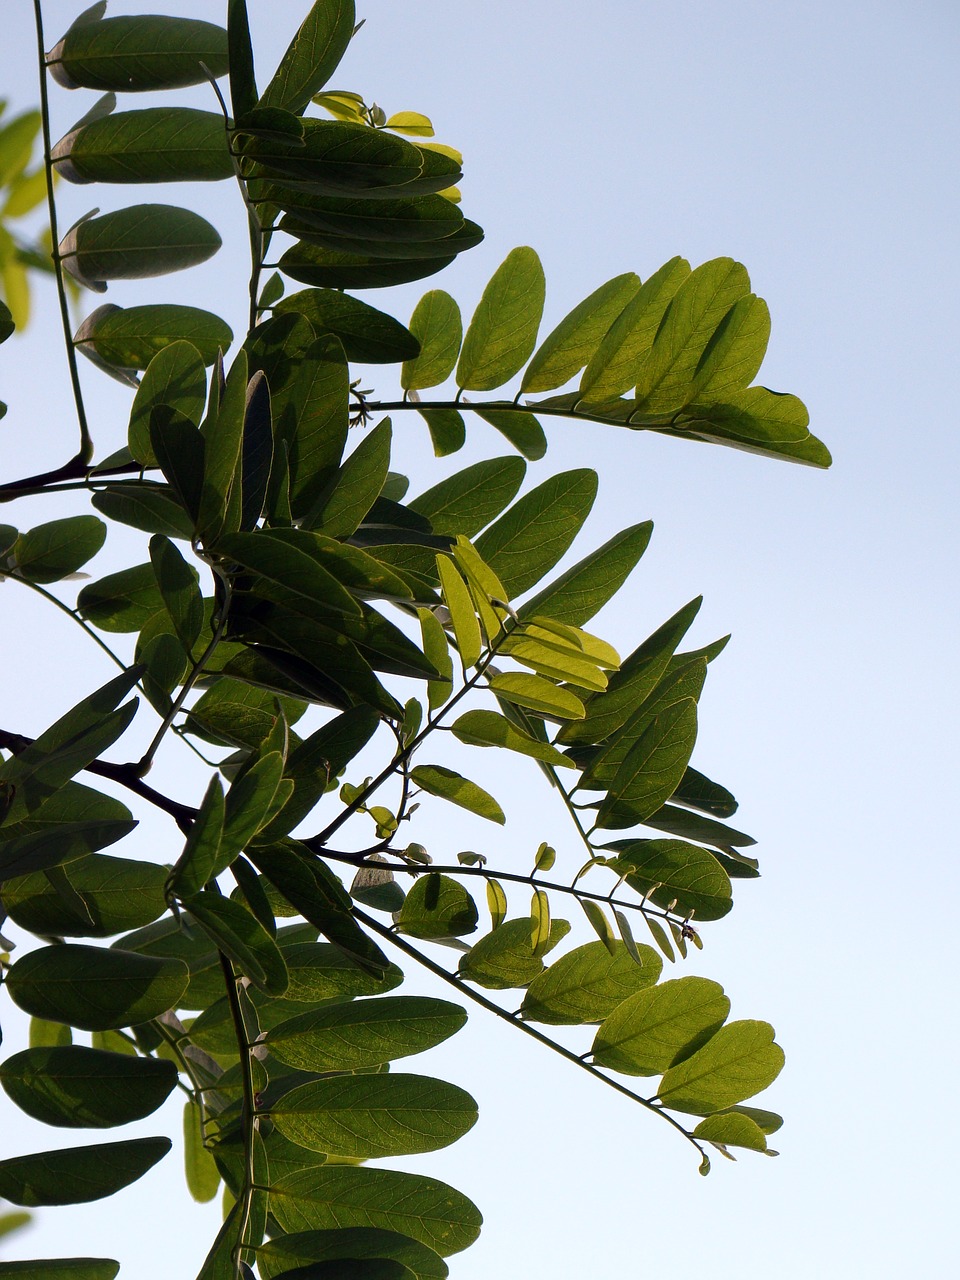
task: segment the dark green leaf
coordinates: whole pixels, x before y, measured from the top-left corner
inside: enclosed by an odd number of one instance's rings
[[[330,197],[282,192],[276,194],[277,202],[293,215],[281,223],[282,228],[293,230],[311,243],[316,235],[319,242],[332,248],[351,247],[339,241],[360,242],[369,245],[371,254],[389,259],[395,257],[428,257],[448,252],[446,242],[464,231],[465,219],[455,204],[438,194],[415,197],[401,193],[399,198],[383,198],[383,193],[377,193],[374,199]],[[369,132],[361,141],[361,155],[370,146]],[[409,153],[402,153],[412,161]]]
[[[671,799],[687,806],[718,817],[729,818],[735,813],[738,807],[737,801],[729,791],[697,771],[688,767]]]
[[[306,530],[265,530],[231,535],[221,539],[218,549],[248,570],[259,575],[253,586],[254,593],[288,604],[299,596],[304,601],[356,618],[362,617],[361,607],[353,597],[312,553],[316,542]]]
[[[712,399],[722,399],[747,387],[758,372],[765,354],[770,332],[770,317],[766,303],[752,294],[747,294],[731,306],[710,338],[699,360],[693,376],[694,391],[692,397],[704,404]]]
[[[338,289],[362,289],[388,287],[424,278],[442,270],[454,260],[455,252],[451,250],[444,255],[396,260],[305,243],[301,241],[283,254],[279,262],[279,269],[292,279],[311,286]]]
[[[73,343],[83,351],[89,348],[103,361],[122,368],[146,370],[157,353],[174,342],[185,340],[196,349],[205,365],[214,364],[219,352],[228,349],[233,336],[229,326],[213,313],[193,307],[171,304],[157,304],[124,308],[108,305],[99,308],[86,318],[74,336]]]
[[[271,1118],[283,1134],[301,1146],[330,1154],[362,1159],[429,1152],[450,1145],[471,1129],[478,1118],[476,1104],[470,1095],[455,1085],[418,1075],[392,1074],[384,1075],[338,1076],[301,1085],[288,1093],[271,1110]]]
[[[143,1138],[128,1141],[64,1149],[0,1161],[0,1195],[14,1203],[29,1206],[87,1203],[113,1194],[140,1178],[169,1151],[172,1144],[168,1138]]]
[[[438,796],[501,825],[505,824],[505,815],[496,800],[474,783],[446,767],[437,765],[418,765],[411,772],[411,781],[418,787],[430,794]]]
[[[652,948],[643,945],[637,948],[642,964],[638,964],[621,942],[617,944],[612,952],[600,941],[581,946],[561,957],[530,984],[522,1006],[522,1016],[527,1020],[554,1025],[576,1024],[598,1022],[609,1016],[626,998],[654,985],[658,981],[662,968],[660,957]]]
[[[85,838],[79,834],[73,835],[70,847],[71,859],[63,859],[65,874],[76,898],[69,904],[42,872],[6,881],[3,891],[4,904],[11,918],[24,928],[41,935],[105,937],[148,924],[162,914],[165,908],[163,889],[168,869],[152,863],[97,854],[78,857],[82,839],[85,844],[98,843],[88,832],[102,830],[103,826],[85,827]],[[135,824],[130,820],[116,822],[118,834],[126,834]],[[98,809],[105,808],[105,802],[126,812],[118,802],[99,796]],[[55,845],[60,837],[55,828],[46,837]],[[35,813],[42,817],[46,804]],[[0,843],[0,858],[7,852]]]
[[[524,374],[520,390],[534,393],[561,387],[587,364],[607,330],[637,293],[641,284],[639,277],[632,272],[615,277],[592,293],[562,320],[539,347]]]
[[[685,698],[668,706],[656,715],[629,751],[610,785],[609,793],[600,808],[596,822],[601,826],[606,815],[618,801],[628,802],[638,815],[655,812],[673,793],[683,775],[696,741],[697,726],[696,703],[692,698]]]
[[[173,496],[173,491],[167,487],[139,481],[130,481],[95,492],[91,499],[92,505],[109,519],[149,533],[161,533],[169,537],[189,540],[193,534],[193,523]]]
[[[111,18],[72,26],[46,58],[52,77],[67,89],[82,87],[107,91],[132,92],[178,88],[205,82],[208,71],[218,77],[227,72],[227,33],[218,26],[194,19],[150,15]]]
[[[447,1039],[464,1025],[467,1013],[458,1006],[442,1000],[402,996],[354,1002],[315,1010],[282,1023],[271,1031],[265,1039],[271,1055],[290,1066],[306,1071],[348,1071],[380,1064],[423,1051]]]
[[[27,1012],[52,1021],[64,1022],[88,1030],[104,1030],[142,1023],[176,1006],[189,981],[187,967],[177,959],[163,960],[114,949],[108,950],[75,944],[44,947],[19,959],[9,971],[5,985],[13,1001]]]
[[[743,1020],[722,1027],[703,1047],[666,1071],[658,1089],[658,1095],[663,1103],[672,1109],[702,1115],[725,1109],[767,1088],[779,1074],[784,1062],[783,1050],[774,1041],[774,1029],[766,1022]]]
[[[220,247],[221,239],[215,228],[201,216],[190,210],[162,204],[143,204],[85,220],[75,225],[60,242],[60,254],[66,268],[82,284],[99,292],[104,292],[108,280],[149,278],[189,268],[210,259]]]
[[[120,1264],[114,1260],[86,1258],[65,1258],[37,1260],[0,1262],[0,1277],[18,1277],[22,1280],[114,1280],[119,1271]],[[13,1218],[20,1216],[26,1221],[31,1216],[10,1214],[4,1217]]]
[[[283,948],[289,974],[289,983],[286,995],[288,1000],[308,1004],[335,999],[352,1000],[357,997],[383,994],[399,985],[403,979],[401,971],[391,964],[380,979],[375,977],[354,963],[330,943],[295,943]],[[340,1003],[337,1008],[345,1014],[353,1005]],[[275,1030],[282,1030],[280,1024]]]
[[[411,317],[410,331],[420,344],[420,354],[406,361],[401,372],[401,386],[406,390],[424,389],[438,385],[447,379],[454,369],[462,342],[462,323],[459,308],[455,300],[443,290],[433,290],[426,293],[419,301]]]
[[[298,292],[283,299],[274,309],[275,314],[295,313],[306,317],[318,333],[328,332],[339,338],[347,359],[365,363],[396,363],[411,359],[419,349],[417,339],[395,319],[365,303],[336,290],[326,289],[313,289]]]
[[[522,483],[526,470],[523,460],[514,456],[484,460],[459,471],[412,500],[411,508],[428,519],[434,532],[456,536],[461,534],[471,538],[493,520],[514,498]]]
[[[665,805],[653,814],[648,815],[643,821],[646,825],[669,833],[680,838],[696,840],[723,848],[730,847],[739,848],[752,846],[757,842],[748,835],[708,818],[702,817],[685,809],[670,805]]]
[[[598,612],[619,590],[645,551],[653,529],[652,521],[645,521],[623,530],[590,555],[576,564],[526,602],[521,611],[521,617],[545,616],[580,627]]]
[[[511,408],[504,410],[478,410],[478,416],[498,430],[526,459],[533,461],[542,458],[547,450],[546,437],[538,420],[531,413]]]
[[[619,840],[605,847],[615,851],[618,870],[627,874],[628,884],[663,907],[675,900],[677,913],[683,916],[696,914],[698,920],[708,921],[722,918],[732,907],[730,879],[713,854],[699,846],[677,840]]]
[[[166,1099],[177,1083],[177,1068],[172,1062],[149,1058],[136,1057],[77,1046],[70,1047],[31,1048],[14,1055],[0,1066],[0,1082],[8,1096],[23,1112],[44,1123],[63,1127],[86,1128],[106,1128],[126,1124],[152,1114]]]
[[[774,392],[764,387],[752,387],[725,397],[725,403],[702,406],[691,405],[679,416],[669,433],[729,445],[746,451],[772,455],[820,467],[831,465],[831,455],[823,443],[808,431],[809,415],[803,403],[795,396]]]
[[[253,53],[246,0],[228,0],[227,19],[230,89],[234,117],[241,117],[254,108],[259,96],[256,88]]]
[[[489,566],[496,572],[511,595],[518,595],[533,586],[565,553],[591,510],[597,491],[597,474],[588,468],[562,472],[550,478],[523,496],[498,520],[476,540],[476,549]]]
[[[225,811],[223,791],[219,778],[214,776],[210,782],[197,815],[189,831],[183,852],[169,879],[170,892],[182,898],[191,896],[203,889],[213,874],[219,862],[219,854]]]
[[[73,183],[109,182],[118,183],[213,181],[234,177],[234,170],[228,148],[224,120],[220,114],[181,107],[158,107],[114,114],[93,120],[76,128],[62,138],[52,149],[51,158],[59,175]]]
[[[190,654],[199,636],[204,618],[204,606],[198,582],[197,572],[184,558],[171,541],[163,535],[157,534],[150,540],[150,554],[159,589],[184,650]]]
[[[594,1060],[599,1064],[628,1075],[655,1075],[688,1058],[717,1033],[729,1013],[730,1003],[718,983],[698,977],[683,977],[639,992],[620,1003],[603,1022],[597,1032],[592,1049]]]
[[[306,1267],[313,1262],[330,1266],[361,1265],[360,1259],[388,1260],[403,1268],[396,1273],[399,1280],[446,1280],[449,1268],[433,1250],[405,1235],[375,1227],[354,1227],[292,1234],[276,1237],[265,1244],[257,1251],[257,1268],[265,1280],[277,1280],[291,1269]],[[367,1280],[367,1272],[358,1272],[359,1280]],[[378,1276],[371,1274],[368,1280],[381,1280]],[[386,1273],[383,1280],[393,1280]]]
[[[466,1197],[442,1182],[419,1175],[378,1168],[353,1168],[328,1165],[283,1178],[271,1187],[270,1209],[284,1231],[327,1230],[340,1227],[374,1227],[400,1232],[447,1256],[465,1249],[477,1238],[482,1220],[479,1211]]]
[[[38,526],[20,535],[12,550],[17,574],[28,581],[44,584],[58,581],[75,572],[100,550],[106,538],[106,526],[97,517],[82,515],[55,520]]]
[[[544,970],[542,955],[557,945],[567,933],[570,926],[566,920],[552,920],[546,949],[537,955],[532,945],[530,917],[504,921],[474,944],[469,952],[462,957],[459,967],[460,975],[486,988],[497,990],[523,988],[536,979]]]
[[[199,423],[206,397],[206,378],[203,359],[199,350],[190,341],[178,340],[167,344],[150,360],[134,398],[128,430],[128,445],[135,459],[147,466],[156,465],[156,460],[150,442],[150,422],[153,411],[161,405],[167,405],[176,410],[195,425]]]
[[[204,890],[184,900],[184,906],[193,914],[200,926],[224,954],[228,956],[251,982],[269,995],[279,996],[285,992],[288,984],[287,970],[280,949],[260,923],[246,907],[211,890]]]
[[[458,452],[464,445],[466,436],[464,420],[458,411],[450,409],[422,409],[417,411],[427,424],[436,457],[441,457]]]
[[[389,467],[392,435],[390,418],[386,418],[363,438],[358,446],[342,465],[328,492],[321,496],[314,511],[307,518],[307,524],[316,526],[328,536],[343,539],[352,535],[368,513],[381,492]]]
[[[152,565],[147,563],[109,575],[84,587],[78,595],[77,606],[82,616],[102,630],[110,632],[131,632],[141,630],[148,621],[165,607],[158,587]]]
[[[431,939],[456,937],[475,932],[479,915],[474,901],[462,884],[452,878],[435,873],[429,873],[416,881],[408,893],[396,920],[400,930],[416,938]]]
[[[278,107],[300,115],[313,96],[321,90],[340,62],[352,37],[356,20],[353,0],[316,0],[285,53],[276,72],[260,98],[259,106]]]
[[[162,471],[183,507],[195,520],[198,516],[201,499],[204,469],[204,440],[196,426],[182,414],[164,403],[152,410],[150,421],[150,439],[153,452]]]
[[[545,297],[545,281],[539,258],[532,248],[522,247],[513,250],[497,270],[486,287],[465,336],[456,374],[457,384],[465,390],[490,390],[501,386],[522,368],[534,349]]]

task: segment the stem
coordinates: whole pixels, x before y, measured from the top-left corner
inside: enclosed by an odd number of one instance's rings
[[[44,145],[44,162],[47,179],[47,204],[52,243],[52,255],[55,271],[64,339],[80,434],[78,454],[60,470],[64,474],[70,468],[86,466],[93,458],[93,444],[89,430],[79,377],[76,352],[72,339],[71,326],[60,254],[56,206],[53,187],[54,172],[51,157],[52,148],[49,118],[49,107],[42,12],[40,0],[34,0],[35,21],[38,47],[38,59],[42,130]],[[72,478],[75,472],[71,472],[62,478]]]
[[[26,579],[14,574],[0,576],[6,581],[18,582],[32,590],[56,607],[78,625],[108,656],[121,670],[127,670],[128,666],[76,612],[54,595],[43,587]]]
[[[430,972],[491,1013],[553,1051],[580,1069],[663,1119],[682,1134],[703,1157],[704,1150],[700,1142],[673,1117],[660,1106],[608,1076],[598,1068],[584,1061],[573,1052],[525,1022],[521,1021],[487,997],[467,986],[454,974],[443,968],[406,940],[355,906],[352,912],[365,926],[416,960]]]
[[[232,1021],[240,1055],[242,1078],[242,1095],[240,1127],[245,1159],[244,1178],[240,1199],[242,1207],[233,1267],[234,1277],[238,1280],[242,1277],[242,1255],[252,1210],[252,1199],[255,1187],[255,1158],[253,1135],[256,1122],[256,1102],[250,1063],[250,1054],[247,1031],[237,989],[238,980],[232,964],[226,955],[218,951],[218,956],[225,980]]]

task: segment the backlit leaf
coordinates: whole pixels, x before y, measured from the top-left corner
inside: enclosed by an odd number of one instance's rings
[[[106,1128],[126,1124],[149,1115],[161,1105],[176,1085],[177,1071],[174,1063],[153,1058],[134,1057],[80,1046],[66,1047],[30,1048],[12,1056],[0,1066],[0,1083],[10,1099],[25,1113],[46,1124],[77,1128]]]
[[[688,1058],[718,1032],[729,1012],[731,1004],[718,983],[698,977],[685,977],[666,982],[630,996],[611,1012],[598,1029],[592,1049],[595,1062],[627,1075],[656,1075]]]
[[[111,1195],[139,1179],[168,1152],[172,1144],[168,1138],[143,1138],[121,1142],[63,1149],[0,1161],[0,1196],[17,1204],[30,1206],[86,1203]]]
[[[371,1260],[374,1265],[387,1265],[388,1260],[402,1269],[396,1273],[398,1280],[445,1280],[448,1274],[447,1266],[432,1249],[400,1233],[372,1227],[353,1227],[282,1235],[270,1240],[257,1251],[257,1268],[265,1280],[277,1280],[289,1270],[308,1266],[312,1263],[324,1263],[332,1268],[364,1265],[363,1260]],[[371,1273],[368,1280],[381,1280],[378,1275]],[[366,1280],[366,1273],[359,1271],[359,1280]],[[382,1280],[393,1280],[393,1276],[385,1273]],[[336,1272],[331,1269],[331,1280],[335,1280]]]
[[[155,465],[156,461],[150,442],[150,421],[153,410],[163,403],[170,406],[197,425],[203,412],[206,393],[206,378],[203,359],[199,350],[190,341],[176,340],[163,347],[150,361],[142,378],[133,402],[128,431],[128,445],[135,459],[146,466]]]
[[[462,324],[459,307],[455,300],[443,290],[433,290],[426,293],[419,301],[411,317],[409,329],[420,344],[419,354],[405,362],[401,371],[401,385],[404,390],[424,389],[438,385],[446,380],[452,372],[459,354],[462,340]]]
[[[223,119],[220,114],[183,107],[168,106],[116,113],[93,120],[69,132],[52,148],[51,156],[56,172],[72,183],[112,182],[124,184],[150,182],[215,181],[231,178],[234,172]]]
[[[219,77],[227,71],[227,37],[222,28],[198,19],[152,16],[116,17],[73,25],[46,57],[47,66],[57,83],[68,89],[82,87],[106,91],[133,92],[177,88],[206,82],[208,72]]]
[[[699,1051],[672,1066],[665,1073],[658,1089],[658,1095],[665,1105],[675,1110],[702,1115],[725,1109],[765,1089],[776,1079],[784,1063],[783,1050],[774,1042],[774,1029],[766,1022],[743,1020],[723,1026]]]
[[[415,937],[426,939],[457,937],[475,932],[479,915],[474,901],[462,884],[450,877],[431,872],[415,881],[395,919],[401,931]]]
[[[640,289],[640,278],[631,272],[613,278],[592,293],[566,316],[541,344],[524,373],[521,390],[535,393],[560,387],[584,368],[612,323]]]
[[[467,330],[456,371],[457,385],[466,390],[492,390],[502,385],[521,369],[534,349],[545,297],[545,284],[542,266],[536,252],[528,247],[519,247],[511,251],[487,285]]]
[[[20,535],[12,550],[17,574],[28,581],[44,584],[58,581],[77,571],[101,549],[106,537],[106,526],[95,516],[81,515],[56,520],[39,525]]]
[[[655,984],[661,975],[662,963],[657,953],[648,946],[638,947],[642,962],[639,966],[622,943],[617,943],[612,953],[599,940],[577,948],[556,961],[530,984],[522,1005],[522,1016],[528,1020],[554,1025],[600,1022],[628,997]]]
[[[519,730],[504,717],[492,711],[474,710],[462,714],[451,727],[454,736],[463,742],[482,747],[499,746],[558,767],[571,767],[572,762],[552,745],[533,738]]]
[[[142,204],[82,221],[73,227],[60,242],[60,254],[66,268],[82,284],[103,293],[108,280],[148,278],[186,269],[206,261],[220,248],[221,238],[213,226],[194,211],[161,204]]]
[[[318,333],[329,332],[339,339],[348,360],[366,363],[397,363],[414,358],[419,346],[416,337],[395,319],[371,306],[340,291],[329,289],[310,289],[289,295],[275,306],[274,314],[279,315],[291,312],[305,316]]]
[[[505,815],[496,800],[474,783],[446,767],[437,765],[418,765],[411,772],[411,781],[422,790],[445,799],[478,815],[501,825],[505,824]]]
[[[153,304],[123,308],[109,305],[99,308],[84,320],[73,337],[74,344],[81,350],[91,349],[103,361],[122,368],[146,369],[159,351],[179,340],[186,340],[198,351],[205,365],[213,364],[219,352],[227,349],[232,341],[232,332],[227,324],[213,313],[197,308],[172,304]]]
[[[316,0],[284,54],[277,70],[261,96],[259,106],[279,107],[300,115],[313,96],[320,91],[340,62],[353,34],[356,19],[353,0]]]
[[[265,1040],[271,1055],[290,1066],[306,1071],[348,1071],[380,1064],[423,1051],[445,1040],[461,1028],[467,1019],[465,1011],[449,1002],[421,997],[400,996],[360,1001],[315,1010],[284,1022],[270,1031]]]
[[[526,602],[520,611],[522,617],[545,616],[580,627],[598,612],[620,589],[646,549],[653,529],[652,521],[645,521],[623,530],[598,549],[572,567]]]

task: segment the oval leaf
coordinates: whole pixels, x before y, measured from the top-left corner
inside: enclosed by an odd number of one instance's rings
[[[86,1128],[109,1128],[141,1119],[155,1111],[165,1100],[177,1083],[177,1069],[172,1062],[76,1046],[31,1048],[14,1055],[0,1066],[0,1083],[10,1099],[25,1113],[42,1122],[63,1127]]]
[[[466,390],[490,390],[501,386],[522,368],[534,349],[545,298],[545,280],[539,257],[531,247],[520,247],[511,251],[487,285],[467,330],[456,373],[457,385]]]
[[[14,1203],[30,1207],[85,1203],[111,1195],[139,1179],[171,1149],[169,1138],[160,1137],[57,1150],[0,1161],[0,1196]]]
[[[353,1002],[335,1007],[319,1009],[282,1023],[271,1030],[265,1040],[271,1054],[288,1065],[305,1071],[352,1070],[382,1064],[397,1058],[421,1052],[447,1039],[464,1025],[467,1013],[458,1006],[442,1000],[401,996]]]
[[[660,1073],[693,1053],[720,1029],[729,1011],[730,1003],[719,983],[697,977],[687,977],[663,983],[627,998],[603,1022],[597,1032],[592,1049],[594,1061],[628,1075],[652,1075]]]

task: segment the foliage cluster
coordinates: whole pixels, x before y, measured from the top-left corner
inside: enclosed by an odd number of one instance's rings
[[[700,599],[689,602],[624,658],[585,626],[621,587],[649,544],[651,522],[635,523],[553,578],[593,506],[599,479],[590,469],[565,470],[521,492],[554,416],[740,447],[821,466],[830,462],[798,399],[752,385],[765,351],[770,317],[738,262],[671,260],[644,281],[628,272],[600,286],[539,342],[545,279],[535,251],[519,247],[497,269],[464,331],[457,302],[441,289],[427,291],[406,325],[353,294],[434,275],[483,238],[460,208],[460,158],[417,112],[389,116],[355,94],[325,88],[356,31],[351,0],[316,0],[264,90],[257,89],[245,0],[227,0],[227,25],[158,16],[110,18],[94,3],[40,61],[42,108],[0,131],[4,221],[47,199],[80,443],[62,466],[0,486],[0,500],[73,490],[95,509],[25,529],[0,524],[0,575],[64,609],[120,670],[34,739],[0,728],[0,915],[4,995],[30,1018],[30,1046],[0,1064],[6,1098],[40,1123],[68,1129],[112,1129],[152,1115],[176,1088],[183,1092],[187,1186],[200,1201],[225,1188],[225,1216],[199,1280],[440,1277],[480,1230],[479,1210],[451,1186],[377,1162],[452,1144],[476,1122],[476,1103],[461,1087],[391,1066],[456,1034],[467,1016],[459,1003],[395,992],[407,959],[673,1125],[710,1169],[707,1149],[764,1151],[780,1117],[744,1103],[775,1080],[784,1059],[767,1022],[728,1019],[730,1002],[717,982],[693,976],[662,980],[662,969],[731,910],[733,883],[758,876],[750,837],[730,826],[734,796],[691,766],[700,690],[724,642],[683,650]],[[188,304],[99,305],[73,329],[65,290],[186,270],[217,252],[219,232],[194,210],[149,201],[86,216],[59,236],[52,176],[77,185],[232,180],[250,228],[249,316],[239,344],[221,316]],[[501,826],[506,817],[494,795],[443,763],[443,730],[465,744],[519,754],[567,810],[580,858],[542,843],[522,874],[469,852],[428,851],[414,838],[420,806],[452,804]],[[70,1146],[0,1160],[0,1196],[21,1207],[85,1202],[121,1191],[169,1152],[167,1135]],[[391,416],[423,419],[439,458],[459,450],[473,414],[499,431],[513,451],[460,469],[413,498],[394,464]],[[125,447],[95,459],[77,354],[133,389]],[[111,521],[150,535],[141,563],[86,583],[71,604],[57,592],[101,550]],[[178,839],[167,866],[109,853],[137,824],[122,796],[168,815]],[[159,747],[173,739],[210,775],[199,805],[164,794],[145,781]],[[24,318],[22,273],[32,251],[0,229],[4,340]],[[0,1275],[110,1280],[118,1266],[105,1258],[0,1263]],[[102,94],[58,143],[49,137],[48,78]],[[117,96],[208,83],[215,110],[176,105],[117,109]],[[399,391],[379,401],[352,376],[351,363],[398,368]],[[121,745],[134,717],[154,714],[157,728],[137,760]],[[584,914],[598,940],[566,949],[564,907]],[[28,169],[36,130],[44,134],[44,164]],[[439,963],[434,943],[453,950],[456,965]]]

